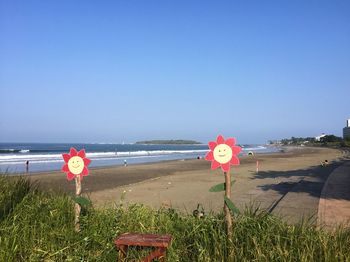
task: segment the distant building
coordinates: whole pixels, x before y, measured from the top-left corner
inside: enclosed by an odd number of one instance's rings
[[[350,138],[350,119],[347,119],[346,125],[347,126],[343,128],[343,136],[344,140],[346,138]]]
[[[278,145],[282,144],[280,140],[269,140],[269,144],[272,145]]]
[[[320,135],[315,137],[315,141],[320,141],[321,139],[322,138],[326,136],[326,135],[327,134],[323,133]]]

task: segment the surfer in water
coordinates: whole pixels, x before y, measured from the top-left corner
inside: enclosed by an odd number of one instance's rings
[[[26,173],[30,172],[29,171],[29,161],[28,159],[25,163],[26,167]]]

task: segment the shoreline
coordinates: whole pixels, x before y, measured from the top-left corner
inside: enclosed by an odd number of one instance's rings
[[[85,177],[83,181],[90,181],[88,183],[93,185],[83,187],[82,193],[88,194],[95,191],[98,191],[110,188],[116,188],[144,182],[167,176],[171,176],[178,172],[188,172],[201,170],[206,171],[210,170],[210,163],[203,158],[199,159],[193,158],[188,159],[172,160],[167,160],[155,162],[139,163],[131,164],[127,166],[117,165],[98,167],[89,168],[89,176]],[[22,176],[27,177],[37,183],[39,183],[42,188],[50,190],[73,194],[75,190],[74,183],[66,180],[66,174],[59,170],[54,171],[45,171],[32,173],[12,174],[8,176],[13,177],[17,177]],[[277,152],[256,154],[252,157],[246,155],[240,158],[241,164],[255,163],[256,159],[259,158],[289,157],[296,150],[292,149],[285,152]],[[111,179],[112,183],[106,183],[103,179]],[[113,172],[117,176],[123,178],[119,181],[116,181],[118,177],[114,177]],[[136,173],[129,177],[122,177],[125,175],[131,174],[129,173]],[[90,178],[93,177],[96,183],[91,183]],[[143,170],[146,174],[144,175],[140,174]]]
[[[164,163],[170,163],[175,162],[173,163],[191,161],[205,160],[203,156],[199,159],[195,158],[196,157],[192,157],[190,158],[177,159],[167,160],[162,160],[151,162],[132,163],[128,163],[127,167],[142,166],[146,166]],[[51,174],[62,174],[64,175],[63,171],[59,170],[50,170],[48,171],[37,171],[25,173],[9,173],[9,176],[13,177],[14,176],[31,176],[29,177],[35,176]],[[281,154],[285,155],[292,151],[294,151],[294,149],[289,149],[289,151],[282,152],[282,151],[278,152],[258,153],[256,153],[253,157],[251,156],[245,155],[238,158],[242,161],[243,160],[250,159],[248,160],[254,159],[258,156],[271,157],[273,157],[277,155],[277,154]],[[112,165],[101,166],[93,167],[89,168],[89,171],[97,171],[101,170],[102,171],[106,169],[111,169],[124,167],[124,165],[122,164],[114,164]]]
[[[92,160],[90,168],[119,166],[124,165],[124,159],[130,165],[142,163],[156,163],[164,161],[196,158],[199,157],[204,157],[208,150],[208,145],[200,145],[196,146],[192,145],[136,145],[120,147],[118,151],[115,146],[103,147],[98,147],[91,145],[86,145],[87,157]],[[67,153],[69,151],[62,151],[61,147],[49,145],[45,150],[34,143],[31,147],[18,146],[14,145],[13,150],[22,148],[26,148],[27,153],[4,154],[0,154],[0,172],[12,175],[25,173],[36,174],[56,171],[60,171],[63,165],[62,153]],[[280,152],[279,147],[275,147],[255,145],[249,145],[249,147],[245,147],[241,155],[242,156],[246,155],[249,150],[259,154],[265,153]],[[28,166],[24,163],[30,162]]]
[[[129,163],[128,162],[127,166],[148,165],[163,163],[168,162],[186,161],[191,160],[198,160],[197,157],[192,156],[186,158],[186,154],[184,158],[173,159],[159,160],[143,162]],[[59,169],[60,170],[34,171],[29,171],[28,173],[24,172],[10,172],[6,173],[6,175],[13,176],[20,176],[24,175],[25,176],[30,175],[30,176],[43,174],[54,173],[61,173],[63,172]],[[89,168],[90,172],[92,170],[107,169],[119,167],[121,167],[125,165],[122,163],[120,164],[113,164],[100,166],[96,166]],[[280,151],[276,152],[259,153],[255,153],[255,156],[259,156],[261,155],[265,156],[277,154],[282,153],[288,153],[286,152],[282,152],[282,147],[280,147]],[[249,156],[246,154],[242,156],[241,155],[240,159],[243,159]],[[204,159],[204,156],[199,155],[200,159]],[[119,160],[122,161],[123,157]]]
[[[210,170],[210,162],[200,159],[192,159],[190,160],[174,160],[155,163],[147,163],[131,165],[126,167],[122,166],[91,168],[89,177],[84,177],[82,191],[83,195],[89,195],[95,207],[107,207],[121,202],[125,204],[140,203],[154,208],[169,207],[187,212],[193,210],[199,202],[204,206],[205,210],[218,211],[222,209],[222,194],[208,192],[209,188],[214,185],[223,182],[222,172],[218,170]],[[319,195],[324,181],[343,156],[341,150],[324,148],[306,148],[290,148],[282,153],[259,154],[252,157],[248,156],[240,157],[241,165],[232,167],[231,171],[232,177],[236,182],[232,189],[232,198],[239,208],[253,203],[258,205],[262,208],[267,208],[280,199],[284,197],[288,190],[303,183],[309,179],[316,179],[314,192],[304,192],[297,195],[291,205],[301,196],[303,201],[297,205],[303,208],[297,212],[293,210],[287,213],[302,215],[317,212]],[[73,195],[75,191],[74,181],[67,181],[64,173],[59,171],[26,175],[41,188]],[[331,164],[326,168],[320,168],[320,163],[327,158]],[[260,169],[256,175],[256,160],[259,160]]]

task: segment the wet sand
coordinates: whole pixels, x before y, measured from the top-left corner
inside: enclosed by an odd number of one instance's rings
[[[118,203],[142,203],[157,208],[164,206],[190,212],[197,207],[198,203],[202,203],[206,211],[210,210],[217,211],[222,209],[222,193],[212,193],[208,191],[211,186],[225,181],[221,170],[210,170],[210,162],[203,160],[194,159],[192,160],[181,160],[125,166],[90,169],[90,175],[83,180],[83,193],[89,195],[95,206],[100,207],[108,206]],[[267,207],[273,204],[284,194],[283,190],[289,190],[288,185],[292,185],[308,177],[326,176],[331,172],[331,168],[320,168],[320,163],[326,159],[331,163],[336,163],[344,156],[340,150],[325,148],[287,148],[284,153],[262,154],[253,157],[247,156],[241,157],[241,165],[231,169],[232,179],[236,180],[232,188],[232,199],[240,207],[253,203],[257,203],[263,207]],[[40,187],[48,190],[61,191],[74,194],[74,182],[66,180],[65,174],[61,172],[51,172],[38,174],[30,174],[31,180],[38,182]],[[256,175],[256,160],[259,160],[259,173]],[[278,185],[283,185],[279,189]]]

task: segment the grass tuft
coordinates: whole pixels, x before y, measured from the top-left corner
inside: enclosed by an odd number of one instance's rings
[[[114,246],[114,239],[119,235],[126,232],[153,233],[164,233],[173,235],[173,240],[168,252],[168,261],[346,261],[350,260],[350,229],[340,228],[333,232],[317,229],[306,222],[298,225],[288,225],[277,217],[256,208],[248,208],[235,218],[233,229],[232,239],[227,241],[223,214],[211,214],[201,219],[179,213],[172,209],[163,209],[155,210],[138,204],[127,206],[119,205],[114,208],[103,209],[85,208],[81,218],[81,233],[74,232],[74,199],[67,195],[40,191],[31,186],[29,182],[22,178],[16,180],[0,177],[0,207],[1,211],[0,228],[0,261],[116,261],[117,253]],[[140,258],[146,251],[131,248],[128,255],[128,259]]]

